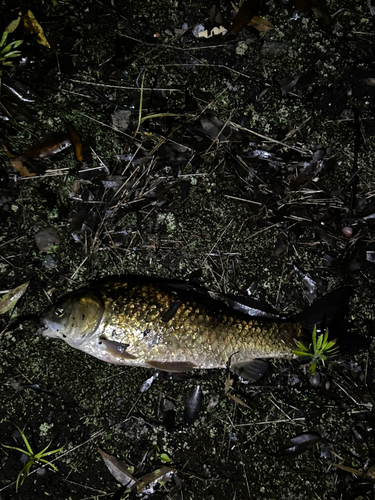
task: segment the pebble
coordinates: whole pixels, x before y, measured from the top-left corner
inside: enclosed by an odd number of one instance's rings
[[[61,239],[56,229],[50,227],[40,230],[35,236],[36,244],[39,250],[43,252],[47,252],[51,251],[55,247],[61,243]]]

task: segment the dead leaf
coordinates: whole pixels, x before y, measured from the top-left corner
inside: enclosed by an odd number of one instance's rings
[[[67,122],[66,126],[70,141],[74,148],[75,155],[77,160],[80,162],[83,160],[83,148],[82,143],[80,137],[78,133],[74,127],[68,123]]]
[[[202,392],[200,386],[198,385],[191,391],[185,403],[184,414],[184,422],[190,425],[193,424],[197,417],[198,417],[201,406],[202,400]]]
[[[36,42],[50,49],[50,45],[47,40],[44,34],[44,31],[40,24],[39,24],[31,10],[27,10],[22,16],[25,29],[29,34],[36,34]]]
[[[215,27],[211,30],[210,31],[206,30],[199,32],[198,37],[203,38],[209,38],[223,33],[227,31],[225,27],[223,26],[219,26],[221,27]]]
[[[279,80],[279,82],[281,89],[282,95],[286,95],[287,93],[291,91],[298,82],[301,76],[302,75],[298,75],[294,77],[289,77]]]
[[[21,11],[20,13],[19,11],[18,17],[14,20],[5,28],[4,33],[12,33],[16,30],[19,25],[22,15]]]
[[[230,371],[229,373],[230,366],[227,367],[228,371],[227,378],[226,378],[224,390],[225,394],[227,394],[230,389],[233,385],[234,380],[233,379],[231,376]],[[229,366],[229,363],[228,364]]]
[[[239,9],[234,19],[233,23],[224,37],[226,38],[230,35],[237,33],[250,23],[250,22],[255,15],[258,9],[260,4],[260,0],[245,0]]]
[[[31,177],[36,175],[36,173],[33,173],[29,172],[28,168],[23,164],[21,157],[18,157],[14,155],[9,151],[5,145],[4,144],[4,149],[8,157],[9,161],[15,170],[16,170],[24,177]]]
[[[274,26],[267,20],[261,17],[257,16],[253,16],[253,17],[248,24],[248,26],[252,26],[256,29],[261,32],[265,32],[270,30],[274,28]],[[232,6],[236,13],[238,13],[239,9],[233,2],[231,2]]]
[[[139,481],[133,477],[126,463],[120,460],[113,456],[106,453],[98,447],[98,450],[105,464],[114,478],[122,485],[131,488],[135,485],[139,485]]]
[[[53,132],[45,135],[43,139],[32,146],[23,154],[23,157],[30,158],[46,158],[52,155],[60,152],[70,146],[71,142],[67,133],[63,132]]]
[[[351,467],[342,465],[340,464],[332,463],[331,465],[345,471],[358,476],[362,476],[363,474],[363,472]]]
[[[25,103],[21,101],[18,97],[14,96],[9,96],[3,95],[1,99],[1,106],[15,121],[20,122],[24,121],[31,124],[34,120],[34,118],[31,112]],[[2,90],[6,88],[3,85]],[[4,94],[6,93],[6,89],[4,92]]]
[[[283,446],[278,450],[277,454],[281,456],[291,457],[295,457],[307,450],[311,448],[320,441],[320,435],[313,433],[303,433],[296,436],[285,442]]]
[[[175,469],[168,467],[163,467],[143,476],[139,481],[139,483],[137,486],[137,493],[141,493],[147,486],[154,486],[158,482],[162,482],[164,483],[170,480],[171,476]]]
[[[119,483],[127,487],[127,492],[131,489],[136,489],[138,494],[142,493],[146,487],[152,488],[158,482],[167,482],[171,477],[174,469],[167,467],[163,467],[145,475],[139,480],[133,477],[127,464],[113,456],[106,453],[98,447],[98,450],[110,472]]]
[[[254,16],[250,22],[249,22],[248,26],[252,26],[256,29],[261,32],[266,32],[270,30],[274,29],[274,27],[268,20],[258,16]]]
[[[249,409],[250,409],[250,407],[237,397],[234,395],[227,393],[227,397],[228,397],[238,404],[239,404]]]
[[[26,291],[29,284],[29,280],[23,284],[15,288],[1,297],[0,300],[0,315],[4,314],[15,307],[18,301]]]

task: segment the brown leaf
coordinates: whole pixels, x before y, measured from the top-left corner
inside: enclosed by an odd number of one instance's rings
[[[260,0],[246,0],[242,5],[238,11],[231,26],[225,36],[225,38],[240,31],[246,26],[247,26],[255,15],[259,7]]]
[[[83,160],[83,148],[82,143],[80,137],[78,133],[74,127],[68,123],[67,122],[66,126],[70,141],[74,148],[75,155],[77,160],[80,162]]]
[[[363,475],[363,472],[357,469],[347,466],[342,465],[340,464],[332,463],[331,465],[345,471],[355,475],[359,476]]]
[[[46,134],[43,139],[32,146],[23,154],[24,157],[29,158],[46,158],[63,150],[70,146],[71,142],[67,133],[63,132],[55,132]]]
[[[24,177],[31,177],[36,175],[36,173],[30,173],[28,169],[22,162],[21,158],[14,155],[7,149],[5,145],[4,144],[4,149],[8,157],[9,161],[13,167],[14,168]]]
[[[261,32],[266,32],[273,29],[274,27],[268,20],[258,16],[254,16],[251,20],[248,25],[252,26],[256,29]]]
[[[231,399],[238,404],[239,404],[249,409],[250,409],[250,407],[236,396],[228,393],[226,396]]]

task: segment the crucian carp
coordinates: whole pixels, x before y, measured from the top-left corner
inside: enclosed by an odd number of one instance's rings
[[[105,278],[64,297],[42,314],[40,332],[44,337],[60,338],[73,347],[107,362],[132,366],[154,368],[171,372],[180,372],[198,369],[226,368],[229,364],[233,371],[250,379],[257,380],[264,370],[256,358],[294,357],[292,351],[295,347],[295,341],[301,340],[312,331],[314,325],[328,326],[341,313],[346,310],[350,295],[350,289],[346,287],[330,293],[314,303],[305,311],[289,318],[263,315],[249,315],[243,303],[224,296],[219,300],[214,298],[203,288],[181,281],[162,279],[143,276],[130,275],[126,276]]]

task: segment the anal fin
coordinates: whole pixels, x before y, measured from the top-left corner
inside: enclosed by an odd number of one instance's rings
[[[268,368],[268,362],[258,359],[254,359],[249,361],[236,363],[232,364],[230,370],[234,373],[249,381],[253,382],[257,382],[266,372]]]

